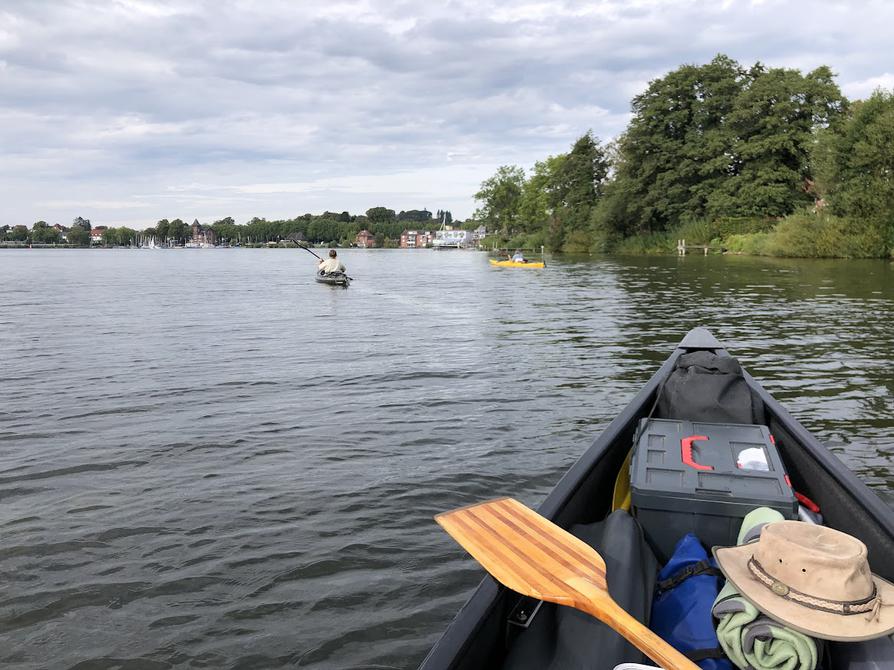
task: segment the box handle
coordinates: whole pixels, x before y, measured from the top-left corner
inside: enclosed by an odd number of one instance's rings
[[[706,441],[710,438],[706,436],[700,435],[696,435],[687,437],[681,439],[681,457],[683,463],[695,469],[705,471],[715,470],[713,466],[705,465],[697,463],[693,460],[692,449],[692,443],[697,440],[702,440]]]

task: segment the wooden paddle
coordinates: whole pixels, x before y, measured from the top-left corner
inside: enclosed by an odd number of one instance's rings
[[[575,608],[590,614],[611,627],[663,668],[670,670],[699,670],[696,665],[620,607],[609,595],[605,575],[606,566],[600,554],[593,548],[514,499],[503,498],[462,508],[437,515],[435,520],[498,581],[520,594]]]

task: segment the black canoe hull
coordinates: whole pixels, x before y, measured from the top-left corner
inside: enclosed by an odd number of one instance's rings
[[[894,557],[894,511],[885,504],[794,418],[746,372],[744,377],[764,401],[770,425],[795,488],[817,502],[823,511],[824,523],[858,537],[867,545],[870,557]],[[649,381],[562,478],[537,510],[562,527],[597,521],[610,511],[615,477],[632,443],[638,420],[648,414],[663,380],[670,374],[680,354],[701,349],[713,350],[721,355],[729,355],[707,329],[697,328],[689,333]],[[420,666],[420,670],[451,670],[500,667],[505,656],[506,620],[520,597],[486,576]],[[874,560],[873,571],[894,582],[894,560]]]

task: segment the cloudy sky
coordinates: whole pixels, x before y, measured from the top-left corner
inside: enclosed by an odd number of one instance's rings
[[[162,217],[209,221],[229,215],[241,222],[253,217],[280,218],[327,210],[361,213],[370,207],[449,209],[460,219],[473,213],[476,187],[504,163],[530,168],[536,160],[564,151],[589,128],[605,141],[617,135],[629,120],[629,100],[651,80],[684,63],[705,63],[720,51],[749,66],[756,61],[808,71],[824,63],[832,67],[846,96],[865,97],[876,87],[894,88],[894,50],[891,46],[894,2],[693,1],[631,0],[528,2],[404,0],[179,1],[133,0],[0,0],[0,225],[44,221],[66,223],[81,215],[98,224],[146,227]]]

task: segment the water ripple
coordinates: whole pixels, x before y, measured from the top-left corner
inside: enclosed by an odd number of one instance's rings
[[[557,259],[544,273],[492,269],[477,253],[345,252],[355,282],[348,292],[314,285],[305,258],[290,251],[22,251],[0,252],[0,282],[17,289],[0,294],[0,520],[4,541],[0,549],[0,634],[4,634],[0,663],[20,668],[410,668],[420,661],[482,574],[431,520],[440,511],[504,493],[536,506],[606,423],[624,406],[687,330],[708,325],[795,415],[871,486],[884,495],[894,491],[893,361],[894,279],[890,263],[723,258]]]

